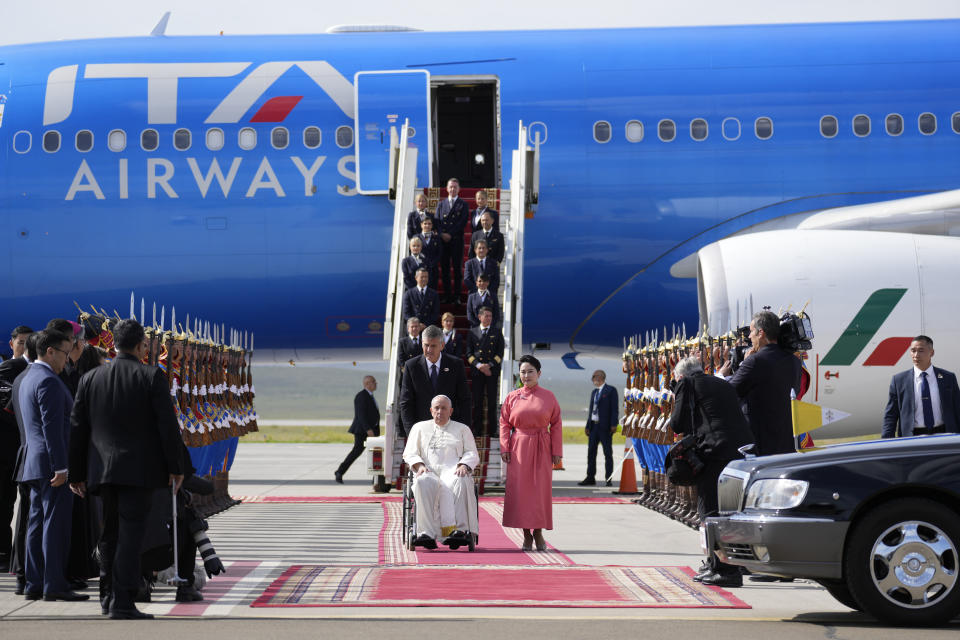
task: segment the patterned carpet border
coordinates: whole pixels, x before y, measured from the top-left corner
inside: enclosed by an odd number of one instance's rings
[[[692,580],[693,571],[685,567],[504,566],[490,565],[457,566],[441,565],[413,566],[385,566],[369,565],[347,566],[294,565],[277,578],[251,606],[256,607],[342,607],[347,606],[518,607],[641,608],[751,608],[746,603],[727,591],[714,587],[700,585]],[[461,597],[449,597],[454,593],[461,593]]]
[[[402,496],[398,494],[382,494],[365,496],[232,496],[236,499],[246,503],[365,503],[402,502]],[[633,504],[633,500],[627,497],[611,496],[584,497],[572,496],[553,497],[553,504]],[[503,503],[503,496],[480,496],[480,502],[486,502]]]

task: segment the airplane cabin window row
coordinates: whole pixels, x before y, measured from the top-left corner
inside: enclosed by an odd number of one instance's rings
[[[223,130],[215,127],[205,131],[203,138],[206,148],[211,151],[218,151],[224,148],[227,136]],[[150,152],[158,150],[161,146],[161,134],[155,129],[148,128],[141,132],[139,143],[142,150]],[[22,129],[14,134],[12,147],[17,154],[25,154],[31,150],[33,143],[33,133]],[[244,150],[256,149],[258,139],[257,130],[245,126],[237,132],[237,145]],[[109,132],[106,139],[108,150],[115,152],[121,152],[127,149],[127,131],[116,129]],[[42,135],[42,148],[46,153],[57,153],[62,147],[62,136],[58,130],[47,130]],[[272,147],[279,150],[288,148],[291,141],[290,131],[285,127],[275,127],[270,132],[269,140]],[[179,151],[186,151],[191,148],[193,141],[193,132],[185,128],[179,128],[173,132],[172,139],[173,147]],[[302,130],[302,145],[309,150],[321,147],[322,133],[320,127],[310,126]],[[74,148],[81,153],[90,152],[94,147],[94,133],[89,130],[82,130],[75,133]],[[335,141],[338,147],[345,149],[352,147],[354,142],[353,128],[348,125],[336,128]]]
[[[897,113],[890,113],[884,119],[884,129],[887,134],[894,137],[899,136],[905,131],[906,127],[904,117]],[[937,118],[935,114],[926,111],[917,117],[917,130],[924,135],[933,135],[937,130]],[[871,118],[864,114],[859,114],[852,119],[851,124],[854,135],[858,137],[865,137],[871,134]],[[820,134],[826,138],[834,138],[840,130],[838,118],[832,115],[825,115],[820,120]],[[960,112],[954,112],[951,117],[951,128],[954,133],[960,134]]]
[[[690,138],[695,141],[703,141],[709,137],[709,126],[707,120],[699,117],[689,121],[688,130]],[[657,137],[664,142],[670,142],[676,139],[679,128],[676,122],[670,119],[661,119],[657,125]],[[739,119],[727,116],[721,123],[721,133],[724,139],[732,141],[741,138],[741,123]],[[631,143],[640,143],[644,138],[645,130],[643,122],[639,120],[630,120],[625,124],[624,133],[626,140]],[[613,139],[613,129],[610,121],[600,120],[593,123],[593,138],[598,143],[605,144]],[[872,122],[870,117],[864,114],[857,114],[851,121],[852,132],[858,137],[868,137],[872,132]],[[770,117],[759,117],[754,120],[754,135],[761,140],[771,139],[774,132],[774,123]],[[885,132],[891,136],[900,136],[905,130],[905,122],[902,114],[890,113],[884,120]],[[917,119],[917,130],[924,135],[933,135],[937,130],[937,117],[934,113],[926,112],[919,115]],[[838,118],[832,115],[826,115],[820,118],[820,134],[826,138],[833,138],[840,132],[840,126]],[[954,133],[960,134],[960,110],[951,115],[951,128]]]

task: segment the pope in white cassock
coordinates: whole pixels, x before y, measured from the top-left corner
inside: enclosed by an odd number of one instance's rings
[[[478,532],[476,498],[471,470],[480,462],[473,434],[465,424],[450,420],[452,408],[450,399],[443,394],[432,399],[431,410],[434,419],[416,423],[410,431],[402,458],[415,473],[412,489],[416,505],[417,538],[414,544],[434,550],[440,537],[445,544],[467,545],[467,532]]]

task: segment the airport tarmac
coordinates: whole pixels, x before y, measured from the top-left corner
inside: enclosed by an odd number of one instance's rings
[[[95,601],[79,603],[28,601],[14,594],[13,576],[0,576],[0,634],[5,638],[128,637],[132,631],[143,638],[198,635],[214,638],[326,637],[367,638],[384,633],[397,638],[439,635],[488,639],[492,634],[508,638],[599,638],[627,632],[657,638],[699,637],[707,634],[716,639],[776,635],[780,638],[901,638],[904,631],[882,627],[867,616],[842,606],[815,583],[799,580],[792,583],[756,584],[746,581],[743,588],[729,590],[751,608],[725,609],[546,607],[324,607],[266,608],[249,606],[290,564],[377,564],[383,510],[378,502],[299,502],[295,499],[375,497],[362,458],[347,472],[343,486],[333,482],[333,470],[350,448],[346,444],[241,444],[230,477],[231,493],[249,501],[210,518],[209,536],[228,569],[226,575],[213,578],[204,590],[208,600],[198,605],[176,605],[173,587],[159,586],[143,609],[162,618],[153,622],[119,622],[104,620],[95,599],[95,581],[89,590]],[[577,565],[680,566],[696,568],[701,561],[698,533],[661,515],[631,503],[594,503],[554,504],[554,530],[544,533],[548,541]],[[554,495],[560,497],[607,497],[614,489],[576,486],[585,474],[585,445],[565,446],[565,470],[554,473]],[[955,638],[959,625],[947,629],[910,631],[911,638]]]

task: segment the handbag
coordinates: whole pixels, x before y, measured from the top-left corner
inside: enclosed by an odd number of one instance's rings
[[[695,485],[705,466],[699,450],[699,440],[696,434],[696,427],[694,423],[695,407],[695,395],[691,384],[690,388],[691,392],[689,401],[690,407],[691,424],[690,433],[672,445],[666,454],[664,468],[669,481],[676,486],[691,486]]]

